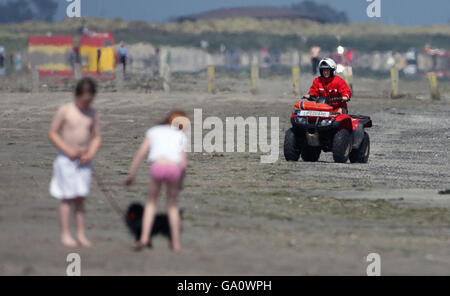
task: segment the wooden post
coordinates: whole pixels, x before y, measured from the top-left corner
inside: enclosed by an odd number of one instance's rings
[[[39,91],[40,84],[39,81],[39,72],[37,66],[34,66],[32,69],[32,92],[34,93],[38,93]]]
[[[428,75],[431,91],[431,98],[434,100],[440,100],[440,94],[438,89],[436,76],[435,72],[429,72]]]
[[[299,66],[295,66],[292,68],[293,84],[293,91],[296,96],[300,96],[299,78],[300,68]]]
[[[208,67],[208,75],[209,79],[208,92],[211,93],[215,93],[214,83],[215,77],[215,67],[211,65],[209,66]]]
[[[294,51],[292,54],[292,73],[293,87],[293,91],[296,96],[300,96],[300,85],[299,81],[300,75],[300,68],[299,63],[300,65],[300,59],[298,51]]]
[[[391,81],[392,85],[391,98],[395,99],[396,98],[399,96],[398,91],[399,75],[398,70],[394,67],[392,67],[391,70]]]
[[[260,91],[258,89],[259,73],[258,56],[253,56],[251,66],[251,84],[252,82],[251,92],[252,94],[256,94]]]

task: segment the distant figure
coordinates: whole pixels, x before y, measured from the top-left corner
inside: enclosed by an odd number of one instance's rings
[[[268,69],[270,67],[271,63],[271,56],[269,52],[266,48],[263,48],[261,54],[262,58],[262,62],[261,67],[263,69]]]
[[[418,70],[417,51],[415,48],[410,48],[407,52],[405,56],[406,60],[406,65],[403,69],[404,74],[412,76],[417,74]]]
[[[69,54],[69,62],[71,66],[73,72],[75,72],[75,69],[77,61],[77,53],[75,47],[73,47]]]
[[[4,63],[5,59],[4,54],[4,48],[2,47],[0,47],[0,68],[4,68]]]
[[[84,78],[77,83],[74,94],[75,100],[60,107],[53,119],[48,133],[50,141],[55,145],[59,152],[53,163],[53,176],[50,185],[50,194],[55,198],[61,201],[60,208],[61,242],[64,246],[75,247],[79,244],[71,235],[69,226],[71,206],[75,209],[78,242],[86,248],[92,245],[85,236],[84,215],[84,202],[89,194],[92,174],[92,161],[100,147],[101,141],[100,128],[98,115],[91,105],[97,92],[95,82],[89,78]]]
[[[355,65],[356,59],[356,51],[352,49],[349,50],[345,52],[345,57],[347,64],[348,65],[352,67],[356,66]]]
[[[0,75],[5,75],[5,58],[4,51],[5,51],[4,47],[1,47],[0,45]]]
[[[118,50],[118,54],[120,62],[123,66],[123,70],[124,76],[126,73],[126,69],[128,53],[126,46],[125,48],[125,43],[122,41],[121,40],[120,46]]]
[[[163,184],[167,186],[167,210],[171,236],[171,246],[173,251],[177,253],[181,250],[180,239],[180,213],[176,204],[176,200],[181,187],[187,165],[187,158],[185,148],[187,141],[186,134],[174,123],[181,119],[187,119],[186,113],[180,111],[172,111],[170,115],[160,124],[148,130],[145,139],[136,153],[132,162],[129,174],[124,183],[128,186],[132,184],[137,170],[141,162],[147,157],[150,173],[148,197],[142,221],[142,230],[140,240],[135,246],[136,251],[150,244],[150,234],[154,226],[158,198]]]
[[[319,63],[321,56],[321,49],[316,43],[311,49],[310,53],[312,66],[312,72],[314,76],[315,74],[316,76]]]
[[[160,49],[158,46],[155,51],[153,67],[153,75],[155,76],[159,76],[160,70]]]
[[[103,49],[99,48],[97,50],[97,73],[100,74],[101,72],[101,62],[102,50]]]
[[[74,61],[78,64],[81,64],[80,47],[78,46],[74,46],[73,48],[74,54],[75,52],[76,61]]]
[[[22,55],[20,51],[17,51],[14,58],[14,66],[16,71],[21,71],[22,69]]]

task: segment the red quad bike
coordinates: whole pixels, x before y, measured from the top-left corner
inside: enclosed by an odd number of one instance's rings
[[[333,153],[334,161],[338,163],[345,163],[350,159],[351,163],[367,163],[369,158],[370,150],[370,141],[369,136],[364,129],[372,127],[372,119],[367,116],[342,114],[331,106],[331,102],[340,102],[343,98],[335,98],[331,99],[324,97],[315,98],[311,96],[310,100],[315,100],[314,102],[300,101],[294,105],[295,110],[291,116],[292,128],[286,131],[284,146],[284,154],[287,161],[298,161],[301,156],[304,161],[315,162],[319,160],[321,151]]]

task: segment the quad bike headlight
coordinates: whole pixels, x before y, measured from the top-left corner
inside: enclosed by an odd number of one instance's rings
[[[322,120],[320,123],[321,126],[327,126],[331,124],[333,122],[330,120]]]

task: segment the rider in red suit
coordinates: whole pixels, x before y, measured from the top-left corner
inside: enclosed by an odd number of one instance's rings
[[[346,82],[340,77],[335,75],[335,72],[337,67],[335,62],[331,58],[327,58],[322,60],[319,64],[319,68],[321,76],[317,77],[313,82],[308,95],[305,96],[305,98],[309,99],[313,96],[318,97],[328,97],[329,99],[338,98],[342,98],[343,102],[331,102],[332,105],[340,113],[348,114],[347,103],[351,99],[352,93]]]

